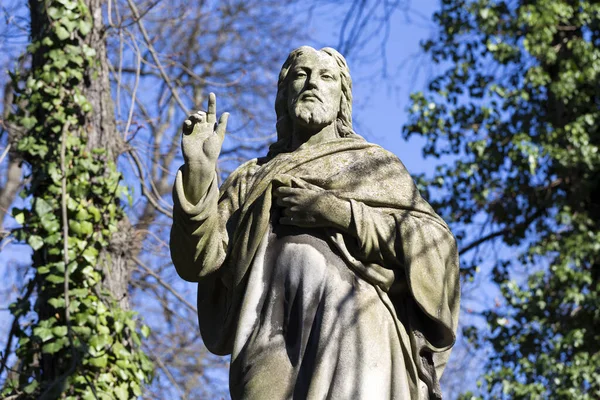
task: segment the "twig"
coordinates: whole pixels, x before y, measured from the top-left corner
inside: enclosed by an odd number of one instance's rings
[[[538,217],[542,214],[542,211],[538,211],[530,216],[523,222],[514,226],[509,226],[505,228],[495,232],[493,232],[472,242],[458,251],[460,256],[467,252],[490,240],[500,236],[503,236],[507,234],[515,231],[520,228],[525,228],[531,223]]]
[[[137,155],[133,149],[129,149],[127,152],[133,160],[138,171],[142,192],[146,197],[151,204],[159,211],[170,218],[174,218],[172,212],[166,209],[159,204],[157,202],[154,198],[152,193],[149,192],[144,183],[143,170],[141,163]]]
[[[151,236],[157,241],[159,242],[162,247],[164,247],[168,248],[169,246],[170,245],[153,232],[147,229],[137,229],[137,232],[142,233],[144,233]]]
[[[166,83],[181,109],[187,115],[189,111],[179,96],[179,95],[165,71],[152,44],[148,34],[140,18],[139,12],[132,0],[127,0],[129,6],[131,10],[135,17],[137,24],[155,63],[158,68],[165,83]]]
[[[160,369],[164,371],[168,379],[171,383],[180,393],[182,397],[182,399],[187,400],[187,395],[186,397],[185,392],[180,386],[175,379],[162,360],[153,350],[151,347],[147,347],[152,356],[154,360],[158,365]]]
[[[13,237],[8,235],[11,233],[10,232],[0,232],[0,239],[2,239],[0,242],[0,252],[3,251],[6,246],[12,242],[17,240]]]
[[[63,231],[63,245],[64,277],[63,293],[65,302],[65,320],[67,327],[67,331],[71,353],[71,364],[70,368],[50,385],[40,397],[41,399],[45,399],[46,397],[57,384],[62,381],[68,376],[75,371],[78,358],[74,343],[73,335],[70,316],[69,275],[69,264],[70,262],[68,254],[69,233],[68,228],[67,201],[67,192],[66,183],[67,177],[65,161],[66,159],[66,141],[70,123],[68,120],[63,127],[61,141],[60,161],[61,169],[61,208]],[[95,399],[99,400],[95,388],[95,386],[84,373],[84,377],[91,390]]]
[[[72,368],[74,367],[76,356],[73,340],[70,316],[69,275],[69,264],[70,262],[68,253],[69,241],[69,234],[67,208],[67,190],[66,185],[67,175],[65,162],[66,156],[66,146],[67,132],[71,123],[67,121],[63,128],[61,143],[60,161],[62,178],[61,176],[61,205],[62,223],[63,227],[62,231],[63,237],[63,260],[65,265],[64,274],[64,289],[65,311],[65,319],[68,330],[68,334],[72,355]]]
[[[131,98],[131,102],[129,110],[128,117],[123,137],[127,141],[127,137],[133,116],[133,112],[135,108],[136,100],[136,94],[138,87],[140,78],[141,62],[141,52],[137,43],[135,39],[131,33],[127,31],[131,38],[132,43],[135,48],[137,59],[136,71],[134,85],[132,91]]]
[[[168,290],[179,300],[186,305],[189,309],[193,311],[197,314],[197,308],[191,304],[185,299],[175,291],[175,289],[171,287],[168,283],[164,282],[160,276],[153,271],[147,266],[138,258],[134,257],[134,261],[143,269],[150,275],[156,279],[159,284],[160,284]]]
[[[9,336],[7,340],[4,352],[2,355],[2,363],[0,366],[0,377],[7,365],[8,359],[8,353],[12,345],[12,340],[17,327],[18,327],[18,318],[19,317],[15,316],[9,332]],[[35,286],[35,281],[31,280],[28,285],[26,293],[24,295],[22,300],[25,301],[29,298]]]
[[[8,153],[11,147],[11,144],[8,144],[0,156],[0,163],[2,163],[2,162]]]

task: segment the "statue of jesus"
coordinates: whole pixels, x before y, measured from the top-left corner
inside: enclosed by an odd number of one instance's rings
[[[170,242],[172,260],[181,278],[198,283],[198,310],[201,335],[208,350],[219,355],[231,354],[230,389],[232,399],[266,400],[299,399],[441,399],[439,380],[455,340],[460,298],[457,244],[447,225],[420,195],[410,175],[396,156],[356,134],[352,127],[351,79],[345,59],[333,48],[314,49],[305,45],[291,52],[280,72],[275,106],[278,138],[265,157],[251,160],[236,169],[219,188],[216,167],[229,116],[227,112],[217,121],[215,94],[210,93],[207,111],[194,113],[183,124],[182,149],[185,163],[177,173],[173,194],[175,212]]]

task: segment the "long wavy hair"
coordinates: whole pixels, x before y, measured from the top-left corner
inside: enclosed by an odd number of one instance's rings
[[[291,151],[292,137],[293,132],[292,123],[288,108],[288,89],[290,77],[289,72],[294,65],[298,57],[308,51],[315,51],[317,50],[309,46],[302,46],[292,51],[284,63],[279,74],[277,95],[275,102],[275,108],[277,119],[276,127],[277,133],[277,141],[270,146],[267,158],[271,158],[277,154]],[[326,46],[318,51],[329,55],[334,59],[340,70],[341,84],[342,93],[339,112],[335,122],[336,131],[339,137],[346,137],[355,134],[352,125],[352,83],[348,66],[344,57],[334,49]]]

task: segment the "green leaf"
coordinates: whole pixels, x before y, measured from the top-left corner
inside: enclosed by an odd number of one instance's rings
[[[59,40],[63,41],[69,38],[70,37],[70,33],[61,25],[58,25],[56,28],[55,32]]]
[[[70,221],[69,219],[69,227],[70,231],[76,235],[81,235],[82,233],[81,225],[80,222],[76,221],[71,219]]]
[[[150,335],[150,328],[146,325],[142,325],[141,329],[141,333],[145,339],[146,338]]]
[[[75,217],[79,221],[88,219],[90,216],[89,212],[84,208],[81,208],[77,213]]]
[[[70,10],[74,10],[77,6],[77,1],[71,0],[56,0],[63,5],[65,9]]]
[[[33,331],[34,335],[38,337],[42,342],[45,342],[53,338],[54,336],[51,330],[51,329],[44,327],[39,327],[39,326],[33,329]]]
[[[23,212],[21,211],[19,211],[14,217],[15,221],[19,224],[22,225],[24,224],[25,216]]]
[[[96,367],[101,368],[103,368],[107,366],[108,362],[108,354],[104,354],[96,357],[90,357],[88,360],[89,364]]]
[[[51,274],[44,278],[51,283],[55,284],[59,284],[64,282],[64,276],[61,275]]]
[[[127,383],[122,383],[122,384],[115,388],[115,394],[118,400],[128,400],[129,398],[128,392]]]
[[[57,232],[60,228],[60,225],[57,218],[56,218],[54,214],[52,214],[48,213],[48,214],[43,215],[40,220],[41,223],[43,228],[50,234]]]
[[[82,20],[79,21],[79,30],[82,35],[85,36],[90,32],[92,26],[90,22],[82,19]]]
[[[25,393],[30,395],[31,394],[39,387],[39,383],[38,381],[34,379],[27,385],[23,388],[23,390]]]
[[[59,8],[50,6],[52,7],[48,7],[47,12],[48,16],[52,19],[56,20],[62,17],[63,15],[63,10]]]
[[[35,207],[34,207],[36,214],[40,217],[41,217],[48,213],[52,213],[53,212],[53,208],[48,202],[41,198],[36,198],[35,203]]]
[[[52,329],[52,331],[53,335],[57,337],[62,337],[66,336],[68,332],[68,328],[65,326],[57,326]]]
[[[66,28],[69,33],[72,33],[77,25],[77,23],[65,17],[66,18],[61,18],[59,22]]]
[[[39,236],[35,235],[33,235],[29,237],[27,241],[30,246],[36,251],[40,249],[44,244],[44,243],[43,239]]]
[[[55,308],[64,308],[65,306],[65,301],[64,297],[59,297],[55,298],[52,298],[48,300],[48,303],[54,307]]]
[[[42,348],[42,353],[49,354],[54,354],[56,353],[65,347],[67,343],[67,338],[59,338],[52,342],[45,344]]]
[[[131,383],[130,381],[130,386],[134,395],[137,397],[141,396],[142,394],[141,388],[140,387],[136,382],[132,381]]]
[[[98,254],[98,250],[92,247],[87,247],[82,254],[82,256],[87,262],[91,264],[95,264]]]

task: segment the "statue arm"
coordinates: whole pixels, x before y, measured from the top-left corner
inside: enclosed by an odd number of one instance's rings
[[[432,325],[428,322],[424,322],[420,329],[425,335],[430,349],[435,352],[446,350],[454,343],[457,326],[460,293],[458,277],[458,255],[455,238],[440,218],[431,210],[426,211],[427,205],[421,206],[419,212],[415,209],[392,210],[374,208],[354,200],[350,200],[352,211],[352,222],[348,232],[357,239],[359,257],[366,261],[373,262],[390,269],[400,268],[404,271],[409,288],[416,302],[426,318],[421,318],[422,321],[437,321]],[[443,365],[438,369],[438,376],[442,375]]]
[[[206,191],[196,204],[191,203],[185,196],[183,171],[179,170],[177,175],[173,190],[174,212],[170,241],[171,256],[175,267],[180,277],[188,281],[197,282],[204,276],[211,274],[220,268],[226,256],[228,241],[228,235],[226,229],[226,223],[232,214],[237,200],[234,196],[228,196],[228,193],[220,194],[217,184],[217,176],[215,171],[207,186]]]
[[[365,261],[377,263],[391,269],[402,266],[401,256],[403,252],[398,244],[398,231],[396,227],[396,221],[393,215],[381,211],[375,208],[368,206],[361,202],[352,199],[349,200],[351,212],[351,220],[347,232],[357,239],[358,245],[359,257]]]

